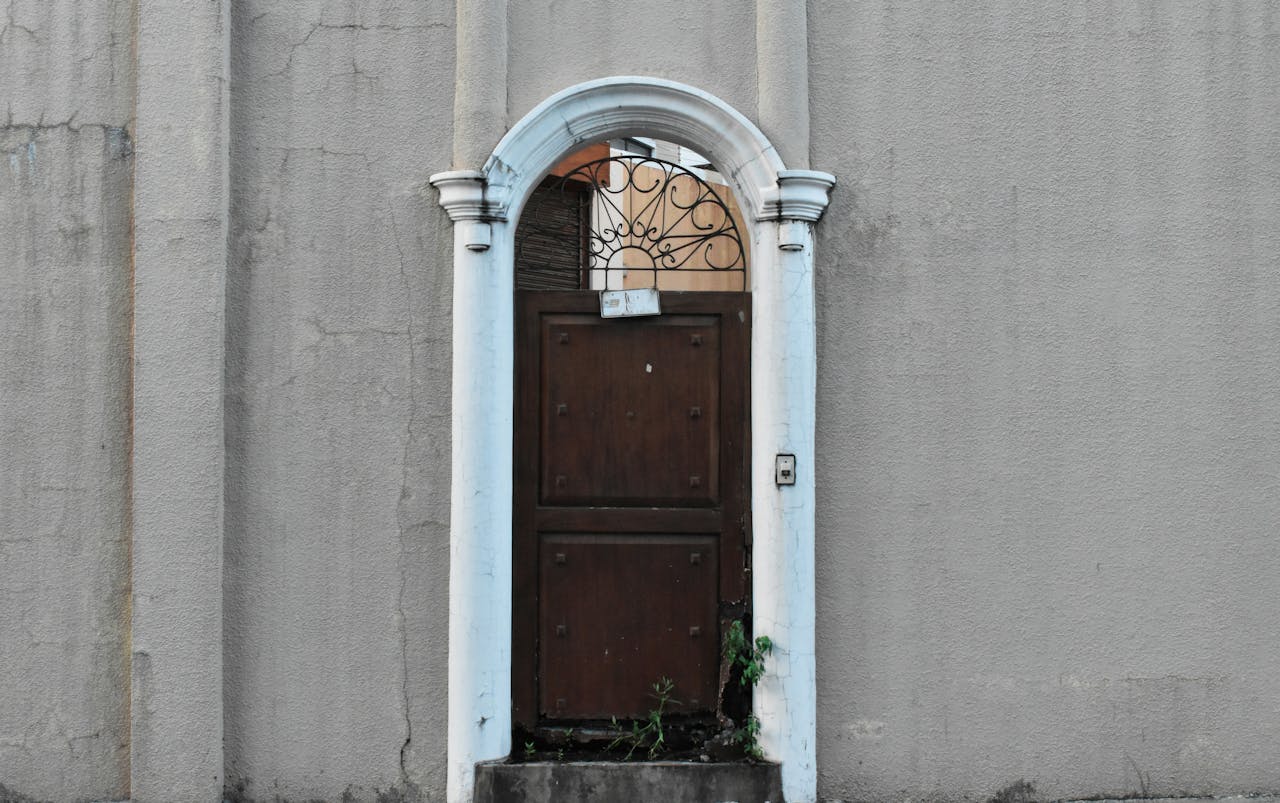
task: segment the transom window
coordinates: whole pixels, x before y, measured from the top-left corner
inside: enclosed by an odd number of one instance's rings
[[[531,196],[516,233],[516,282],[519,289],[647,289],[694,291],[745,291],[748,245],[742,234],[745,228],[730,187],[705,158],[687,148],[663,141],[633,138],[594,145],[577,152],[555,167]]]

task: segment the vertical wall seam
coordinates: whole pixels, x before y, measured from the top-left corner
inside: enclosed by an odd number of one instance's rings
[[[225,567],[227,462],[226,433],[226,410],[227,380],[226,361],[229,343],[226,314],[232,231],[230,218],[231,190],[231,65],[232,25],[231,0],[221,0],[220,15],[221,48],[220,69],[220,132],[221,192],[219,210],[222,232],[220,312],[217,330],[220,347],[217,360],[218,372],[218,468],[220,483],[218,499],[217,577],[219,586],[216,602],[218,671],[216,678],[218,787],[224,787],[226,775],[225,735],[225,649],[223,641],[225,630],[223,599],[221,592]]]
[[[123,613],[123,639],[125,682],[123,686],[126,745],[123,760],[124,778],[123,795],[132,799],[133,779],[132,757],[133,741],[133,627],[134,559],[134,455],[135,401],[134,378],[136,363],[136,192],[138,159],[136,155],[139,58],[138,42],[139,24],[139,1],[132,0],[130,7],[130,65],[133,75],[129,120],[125,127],[135,146],[135,155],[131,162],[128,201],[129,285],[129,303],[128,360],[125,397],[127,409],[126,434],[126,466],[124,516],[124,535],[126,539],[126,559]]]

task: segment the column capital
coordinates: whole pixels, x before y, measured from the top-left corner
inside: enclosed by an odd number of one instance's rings
[[[439,202],[454,222],[469,220],[487,220],[491,218],[486,200],[487,177],[483,172],[476,170],[456,170],[438,173],[431,176],[428,182],[439,191]]]
[[[793,220],[815,222],[819,220],[829,203],[830,190],[835,186],[835,176],[826,172],[810,170],[779,170],[777,180],[778,186],[776,200],[777,217],[783,220]]]

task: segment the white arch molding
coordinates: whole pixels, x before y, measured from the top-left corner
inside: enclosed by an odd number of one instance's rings
[[[707,156],[734,186],[753,242],[749,275],[753,314],[751,360],[751,493],[753,540],[752,604],[755,632],[771,635],[776,647],[753,700],[762,727],[759,741],[768,758],[781,763],[785,797],[793,803],[816,800],[814,613],[814,448],[816,347],[813,287],[813,226],[826,208],[834,176],[813,170],[786,170],[776,150],[754,124],[718,98],[685,84],[644,77],[614,77],[583,83],[557,93],[532,110],[507,133],[481,170],[453,170],[430,177],[454,225],[454,288],[448,712],[448,801],[462,803],[472,799],[475,762],[507,757],[511,749],[512,482],[514,335],[514,231],[524,204],[547,170],[583,145],[623,136],[651,136],[684,144]],[[774,482],[774,455],[797,455],[796,485],[778,488]]]

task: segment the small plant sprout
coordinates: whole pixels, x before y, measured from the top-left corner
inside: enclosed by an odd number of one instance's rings
[[[643,725],[638,721],[632,723],[631,731],[623,733],[611,742],[607,749],[612,750],[624,744],[630,746],[624,760],[629,760],[637,750],[647,746],[647,757],[652,760],[657,757],[665,748],[665,740],[663,720],[664,710],[669,703],[680,703],[670,697],[675,685],[669,678],[663,677],[652,685],[653,692],[651,696],[657,701],[657,707],[650,710]],[[617,728],[618,724],[616,717],[611,719],[613,725]]]
[[[740,685],[754,687],[765,674],[765,657],[771,653],[774,644],[768,636],[758,636],[753,643],[747,640],[744,627],[741,621],[734,621],[730,625],[725,637],[724,649],[726,658],[731,664],[741,667]],[[732,737],[734,742],[740,745],[745,755],[752,760],[761,761],[765,757],[758,741],[761,725],[754,713],[749,713],[743,727],[733,732]]]
[[[742,746],[744,754],[755,761],[762,761],[764,757],[763,751],[758,742],[758,738],[760,730],[760,720],[753,714],[748,714],[746,723],[744,727],[735,731],[733,735],[734,741]]]
[[[730,626],[725,638],[725,651],[731,662],[742,667],[741,686],[753,686],[757,684],[765,672],[764,659],[772,650],[772,640],[767,636],[758,636],[753,644],[746,639],[744,628],[741,621],[733,621]]]

